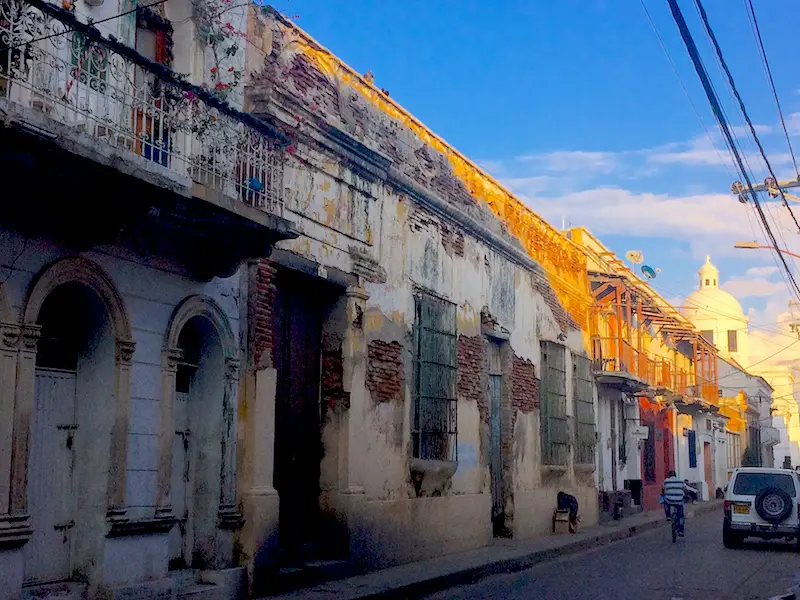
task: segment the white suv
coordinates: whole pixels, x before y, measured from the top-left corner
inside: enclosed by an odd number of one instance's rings
[[[749,467],[736,469],[732,475],[726,492],[724,506],[723,542],[726,547],[733,548],[740,547],[745,537],[774,538],[782,538],[800,540],[800,480],[794,471],[774,468]]]

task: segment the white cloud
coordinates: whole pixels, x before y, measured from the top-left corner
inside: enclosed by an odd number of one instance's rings
[[[726,291],[738,298],[757,297],[772,297],[786,290],[786,284],[782,281],[773,281],[760,277],[756,278],[744,277],[734,277],[727,281],[722,287]]]
[[[611,173],[619,167],[618,154],[609,152],[569,151],[557,151],[549,153],[520,156],[519,161],[539,164],[547,171],[562,173],[566,172],[585,173]]]

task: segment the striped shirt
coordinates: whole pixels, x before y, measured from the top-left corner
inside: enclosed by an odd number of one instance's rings
[[[665,502],[669,504],[683,504],[684,500],[684,492],[685,486],[684,481],[676,477],[668,477],[664,482],[663,486]]]

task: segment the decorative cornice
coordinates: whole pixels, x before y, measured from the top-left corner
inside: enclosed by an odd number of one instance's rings
[[[0,550],[18,548],[24,545],[30,538],[33,532],[31,527],[29,514],[19,514],[9,515],[0,515]]]
[[[348,250],[352,260],[352,269],[353,273],[367,282],[383,284],[387,282],[387,274],[384,268],[380,265],[378,261],[371,256],[366,251],[354,246],[350,246]]]
[[[183,350],[176,348],[168,348],[162,352],[162,361],[164,369],[171,371],[177,371],[178,363],[183,357]]]
[[[172,515],[165,517],[156,516],[152,518],[118,521],[110,522],[111,527],[106,537],[120,537],[136,535],[146,535],[165,534],[169,532],[177,521]]]
[[[22,345],[21,347],[22,351],[32,352],[36,352],[39,339],[41,336],[41,326],[31,324],[27,324],[21,327],[21,341]]]
[[[117,340],[116,349],[116,362],[130,364],[131,363],[135,348],[135,342],[128,340]]]
[[[236,507],[232,505],[223,505],[219,507],[218,518],[218,525],[220,529],[236,530],[241,528],[244,523],[244,519],[240,510]]]
[[[18,349],[21,336],[21,328],[19,325],[6,323],[2,323],[0,326],[0,342],[2,349],[11,350],[16,350]]]

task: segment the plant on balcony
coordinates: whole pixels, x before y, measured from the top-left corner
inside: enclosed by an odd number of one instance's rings
[[[244,71],[236,65],[230,64],[230,60],[240,53],[240,39],[244,37],[244,33],[237,31],[229,19],[232,0],[193,0],[194,14],[201,42],[209,49],[212,57],[212,65],[209,70],[208,78],[210,83],[206,85],[213,94],[222,100],[226,100],[239,86],[243,77]]]

